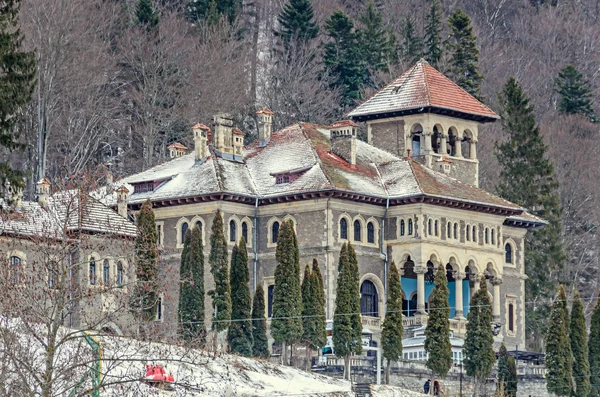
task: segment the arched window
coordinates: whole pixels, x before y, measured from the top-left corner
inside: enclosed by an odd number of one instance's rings
[[[359,220],[355,220],[354,223],[354,241],[362,241],[361,234],[361,224]]]
[[[458,223],[454,223],[453,232],[453,236],[455,240],[458,240]]]
[[[493,228],[491,231],[491,244],[494,245],[495,245],[495,231]]]
[[[505,246],[505,262],[511,264],[513,263],[513,254],[512,245],[508,243]]]
[[[375,285],[370,280],[365,280],[362,284],[360,289],[361,297],[360,301],[361,309],[361,314],[366,316],[379,317],[378,310],[378,294]]]
[[[117,264],[117,271],[116,278],[116,282],[118,286],[122,286],[123,284],[124,279],[123,274],[123,265],[121,261],[120,260]]]
[[[109,285],[110,283],[110,266],[108,258],[103,261],[103,282],[105,286]]]
[[[487,228],[485,228],[484,233],[484,242],[485,244],[489,244],[489,237],[488,239],[489,229]]]
[[[183,222],[181,225],[181,239],[180,244],[184,244],[185,238],[185,236],[189,228],[189,226],[187,222]]]
[[[11,256],[9,260],[9,276],[12,284],[18,284],[20,281],[22,269],[22,262],[20,257],[16,256]]]
[[[278,241],[278,237],[280,225],[278,221],[275,221],[272,225],[272,243],[277,243]]]
[[[230,242],[236,242],[236,224],[234,220],[231,220],[229,224],[229,238]]]
[[[273,315],[273,303],[274,289],[274,285],[269,285],[267,291],[267,310],[268,318],[271,318]]]
[[[345,218],[341,218],[340,221],[340,239],[347,239],[348,237],[348,226],[347,221]]]
[[[508,329],[510,332],[514,332],[514,305],[511,303],[509,303],[508,308]]]
[[[242,236],[243,236],[245,241],[248,242],[248,226],[247,222],[243,222],[242,225]]]
[[[435,220],[435,236],[437,237],[439,234],[439,224],[438,220]]]
[[[49,263],[48,274],[48,284],[49,288],[56,288],[58,285],[58,273],[59,275],[58,263],[54,261],[50,261]]]
[[[405,222],[406,221],[402,220],[400,222],[400,236],[404,236],[405,234]]]
[[[202,235],[203,228],[203,224],[202,221],[198,220],[199,221],[196,221],[195,225],[199,230]]]
[[[430,218],[428,221],[428,236],[431,236],[432,234],[432,221]]]
[[[476,226],[473,226],[472,229],[472,236],[473,242],[477,242],[477,230]]]
[[[412,219],[409,219],[408,222],[408,235],[412,235],[413,233],[413,223]]]
[[[374,226],[372,222],[369,222],[367,225],[367,237],[368,243],[374,244],[375,242],[375,233]]]
[[[96,265],[95,258],[92,257],[90,260],[89,265],[89,284],[91,285],[95,285],[96,283]]]
[[[447,239],[453,238],[452,237],[451,229],[452,225],[450,222],[449,222],[447,222],[447,232],[446,230],[447,235]]]
[[[466,241],[470,241],[470,237],[471,233],[470,234],[471,228],[468,224],[466,227]]]

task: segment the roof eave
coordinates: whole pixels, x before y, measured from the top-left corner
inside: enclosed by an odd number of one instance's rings
[[[487,115],[465,112],[450,108],[430,105],[431,106],[424,106],[385,112],[377,112],[357,114],[353,115],[354,111],[349,113],[348,116],[351,120],[360,122],[388,118],[398,117],[423,113],[432,113],[476,121],[482,123],[494,122],[501,118],[497,115]]]

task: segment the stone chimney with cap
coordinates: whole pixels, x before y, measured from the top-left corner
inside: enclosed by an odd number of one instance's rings
[[[210,131],[210,128],[203,124],[199,123],[193,126],[192,129],[194,137],[194,145],[195,161],[202,161],[208,157],[208,143]]]
[[[220,114],[213,116],[214,135],[213,136],[213,146],[217,155],[224,159],[241,162],[243,158],[242,156],[244,140],[244,133],[238,129],[233,127],[233,117],[229,114]]]
[[[258,137],[259,147],[263,147],[267,145],[270,139],[272,132],[272,123],[274,115],[274,112],[265,107],[263,107],[256,112],[257,116],[258,130]]]
[[[332,124],[330,128],[330,137],[332,152],[336,155],[342,158],[352,165],[356,165],[356,140],[358,132],[358,125],[350,120],[341,120],[343,121],[338,121]]]
[[[240,158],[243,154],[244,140],[244,132],[237,128],[233,128],[232,130],[233,134],[232,138],[233,144],[233,154],[236,156],[240,156]]]
[[[123,185],[116,190],[117,198],[117,210],[118,214],[127,219],[128,215],[127,199],[128,197],[129,190]]]
[[[37,201],[41,207],[45,208],[47,206],[48,202],[51,192],[51,184],[45,177],[41,179],[36,183],[36,189]]]

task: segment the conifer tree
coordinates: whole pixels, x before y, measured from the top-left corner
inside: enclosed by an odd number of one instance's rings
[[[479,289],[474,295],[471,301],[467,321],[465,340],[463,350],[464,359],[463,363],[465,367],[467,375],[474,378],[481,395],[485,395],[485,383],[487,378],[491,372],[495,359],[495,354],[493,348],[494,339],[492,332],[492,315],[491,302],[489,298],[487,284],[484,276],[482,276]]]
[[[358,32],[359,36],[362,56],[363,60],[370,69],[374,71],[389,71],[389,65],[397,61],[397,55],[395,45],[396,41],[393,32],[389,31],[384,25],[382,15],[376,8],[372,1],[368,1],[365,13],[358,18],[362,26]],[[369,77],[367,83],[372,84]]]
[[[570,335],[571,348],[573,356],[573,370],[572,370],[575,386],[575,390],[572,396],[581,397],[587,397],[591,391],[590,378],[590,370],[588,354],[588,340],[585,315],[583,311],[583,305],[578,292],[576,291],[571,311],[570,328]]]
[[[151,202],[147,200],[142,205],[137,219],[138,235],[136,239],[135,249],[136,265],[136,284],[131,299],[131,305],[133,310],[133,314],[143,322],[153,321],[157,315],[158,291],[158,261],[159,257],[158,252],[156,224]]]
[[[325,310],[325,306],[326,302],[323,278],[316,258],[314,257],[312,267],[312,274],[315,279],[316,283],[316,292],[319,298],[319,303],[321,307]]]
[[[502,197],[526,208],[534,214],[549,222],[544,228],[528,232],[526,236],[525,255],[525,273],[530,277],[525,285],[525,300],[529,302],[538,301],[547,302],[551,299],[566,260],[561,234],[562,228],[560,218],[561,214],[557,191],[558,187],[553,164],[546,157],[547,149],[537,125],[533,108],[518,82],[511,76],[499,96],[500,113],[503,130],[508,134],[508,140],[496,144],[495,153],[501,167],[499,183],[496,188],[497,193]],[[549,304],[537,303],[532,305],[527,305],[527,335],[530,340],[541,340],[549,311]]]
[[[300,284],[299,253],[297,239],[294,230],[293,222],[289,220],[282,223],[279,233],[276,251],[277,265],[275,269],[275,282],[273,296],[273,316],[271,326],[271,334],[276,343],[282,343],[283,352],[282,359],[287,365],[287,346],[299,341],[302,336],[302,301]]]
[[[584,78],[583,74],[578,71],[574,65],[569,64],[560,70],[556,83],[556,91],[560,96],[559,111],[566,114],[578,114],[586,117],[593,122],[598,122],[592,106],[593,102],[593,96],[588,82]]]
[[[477,49],[476,38],[473,32],[470,18],[465,12],[460,9],[456,9],[449,18],[448,22],[451,32],[448,44],[451,51],[450,68],[450,75],[453,81],[473,96],[478,97],[480,92],[480,85],[483,78],[479,71],[479,50]]]
[[[434,287],[429,299],[429,316],[425,333],[424,349],[429,354],[426,365],[433,373],[432,380],[437,376],[444,378],[452,366],[452,355],[450,339],[450,328],[449,319],[450,315],[449,296],[446,273],[444,266],[439,266],[435,276]]]
[[[252,348],[253,344],[252,335],[252,324],[251,320],[252,300],[250,293],[249,286],[248,256],[244,237],[242,236],[238,245],[234,246],[231,257],[230,284],[232,293],[231,294],[232,309],[231,316],[232,321],[228,330],[228,342],[232,353],[236,353],[248,357],[252,355]]]
[[[567,396],[571,395],[573,387],[572,380],[572,353],[568,330],[569,326],[569,317],[566,300],[566,292],[561,284],[558,289],[558,293],[553,303],[550,315],[546,340],[546,356],[547,380],[547,391],[558,396]]]
[[[402,29],[403,40],[402,45],[402,53],[403,57],[408,63],[412,65],[418,61],[421,55],[421,40],[418,36],[415,30],[414,23],[412,16],[408,15],[405,19]]]
[[[268,358],[270,354],[266,332],[265,304],[264,295],[264,291],[261,284],[258,283],[254,296],[252,311],[252,332],[253,340],[252,353],[253,357]]]
[[[303,333],[302,340],[307,345],[308,351],[308,357],[312,358],[312,350],[325,346],[326,342],[325,314],[321,299],[318,293],[319,282],[316,278],[317,275],[311,272],[310,264],[305,266],[304,278],[302,284],[302,298],[303,306],[302,317]]]
[[[191,0],[187,2],[186,11],[186,17],[192,22],[206,21],[209,24],[216,24],[222,17],[226,17],[230,22],[234,22],[241,10],[242,4],[242,0]]]
[[[158,14],[153,7],[152,0],[138,0],[135,13],[139,24],[145,26],[149,30],[150,30],[157,26],[159,22],[159,18]]]
[[[193,340],[204,337],[205,331],[204,318],[205,314],[204,309],[204,260],[202,234],[199,228],[196,225],[192,230],[187,232],[184,241],[184,246],[181,257],[180,274],[180,283],[179,306],[178,311],[180,327],[180,333],[184,339]]]
[[[354,24],[344,12],[337,10],[332,15],[325,23],[325,29],[331,41],[324,45],[325,50],[323,60],[325,70],[333,80],[331,84],[333,88],[340,88],[342,91],[341,107],[353,106],[360,98],[361,94],[361,90],[368,79],[367,67],[361,52],[359,35],[354,29]]]
[[[402,356],[402,351],[403,347],[402,342],[403,331],[402,314],[402,294],[400,274],[394,262],[392,262],[389,269],[388,286],[388,292],[387,307],[381,335],[381,344],[383,351],[383,358],[387,359],[386,374],[386,384],[390,383],[390,370],[392,361],[398,361]]]
[[[593,311],[590,323],[590,331],[588,343],[588,355],[590,372],[591,396],[600,396],[600,299],[598,299]]]
[[[289,49],[291,42],[302,45],[316,37],[319,29],[314,20],[314,12],[312,7],[311,0],[289,0],[282,10],[278,17],[278,21],[281,29],[276,33],[281,39],[284,45],[285,49]]]
[[[442,21],[441,23],[442,14],[438,0],[433,0],[427,19],[425,30],[424,43],[424,57],[432,66],[437,67],[442,55],[442,41],[441,37]]]
[[[0,83],[0,146],[9,151],[23,150],[25,146],[20,140],[20,129],[16,128],[21,119],[20,114],[23,109],[29,102],[35,87],[36,67],[36,60],[34,52],[23,50],[21,44],[23,38],[18,28],[19,18],[20,0],[1,2],[0,7],[0,72],[2,76]],[[7,161],[0,161],[0,182],[3,187],[6,181],[13,187],[18,189],[23,187],[24,174],[12,168]],[[38,168],[36,176],[38,180],[45,176],[42,170]]]
[[[504,343],[503,342],[499,350],[498,357],[497,368],[498,374],[497,393],[503,397],[516,397],[518,381],[517,370],[515,361],[513,357],[509,356],[508,352]],[[500,394],[500,390],[504,393]]]
[[[213,313],[213,319],[212,328],[218,332],[224,331],[228,328],[231,317],[231,292],[229,280],[229,273],[227,243],[224,235],[222,214],[218,209],[212,221],[210,244],[210,250],[209,261],[215,284],[215,289],[208,292],[212,299]]]
[[[361,339],[362,327],[360,316],[360,295],[358,269],[355,252],[350,244],[343,243],[340,253],[338,267],[338,274],[332,338],[336,356],[344,358],[345,367],[344,372],[344,379],[350,379],[350,357],[351,353],[360,354],[362,351]]]

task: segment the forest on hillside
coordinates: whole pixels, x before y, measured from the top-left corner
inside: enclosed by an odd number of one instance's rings
[[[35,91],[19,122],[20,139],[27,145],[25,151],[10,154],[11,165],[29,172],[25,194],[31,196],[34,181],[44,176],[53,179],[82,174],[108,163],[117,178],[167,160],[167,146],[176,140],[192,147],[190,126],[198,122],[209,124],[213,114],[231,112],[250,142],[256,134],[254,112],[263,105],[275,111],[275,129],[299,121],[329,124],[409,68],[418,58],[425,57],[438,68],[497,111],[499,93],[512,75],[519,83],[535,108],[535,115],[556,174],[561,211],[561,240],[568,258],[560,274],[550,275],[566,282],[570,290],[581,289],[588,313],[597,287],[600,209],[600,183],[597,175],[600,135],[594,114],[599,114],[600,74],[600,1],[594,0],[402,0],[242,0],[21,0],[20,25],[24,48],[34,51],[37,70]],[[501,175],[494,147],[508,138],[500,122],[480,128],[479,150],[481,187],[495,192]],[[559,72],[571,63],[589,108],[585,113],[564,111],[558,82]],[[468,42],[465,52],[467,77],[456,70],[456,57],[462,38]]]

